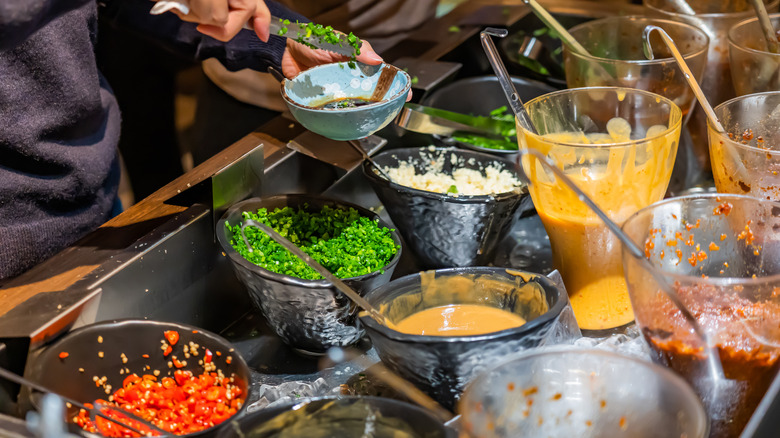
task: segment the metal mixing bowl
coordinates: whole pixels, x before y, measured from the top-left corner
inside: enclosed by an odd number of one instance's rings
[[[359,401],[364,401],[373,410],[379,413],[382,417],[401,420],[425,438],[442,438],[455,435],[429,413],[422,408],[400,401],[377,397],[341,397],[329,396],[327,397],[318,397],[283,406],[269,408],[247,415],[235,422],[232,428],[226,428],[219,434],[217,438],[242,438],[246,436],[254,436],[253,431],[281,414],[294,410],[301,410],[302,414],[307,411],[315,411],[328,403],[334,402],[338,407],[347,408]],[[340,434],[339,437],[348,438],[352,435]],[[307,435],[300,438],[309,438]],[[334,418],[333,423],[338,424]]]
[[[246,211],[256,212],[260,208],[276,209],[287,206],[298,208],[307,204],[310,211],[319,211],[325,206],[356,209],[361,216],[378,220],[381,227],[390,228],[379,216],[364,208],[350,203],[305,195],[282,195],[245,200],[231,207],[218,222],[216,232],[222,250],[227,255],[238,278],[247,288],[254,303],[264,314],[271,328],[281,337],[284,342],[302,353],[321,354],[331,347],[349,345],[356,342],[364,333],[355,326],[356,309],[347,297],[342,294],[327,280],[306,280],[272,272],[250,262],[238,253],[231,244],[232,234],[226,227],[225,223],[238,224],[243,220],[242,213]],[[383,269],[362,276],[344,279],[344,282],[361,294],[388,282],[401,256],[400,239],[395,230],[391,230],[392,239],[400,249]]]
[[[415,384],[445,406],[452,406],[469,381],[481,371],[503,358],[519,351],[558,340],[555,329],[560,327],[558,318],[568,303],[568,297],[547,278],[541,275],[495,267],[470,267],[438,270],[413,274],[395,280],[368,293],[365,298],[392,322],[396,323],[408,316],[428,308],[454,304],[479,304],[507,310],[524,318],[527,322],[522,326],[488,334],[471,336],[434,336],[414,335],[398,332],[378,323],[368,316],[361,316],[360,321],[367,329],[368,334],[384,364]],[[456,293],[460,287],[464,293]]]
[[[226,376],[234,375],[236,384],[242,389],[244,400],[248,397],[250,382],[250,370],[245,361],[229,342],[221,337],[193,326],[174,323],[143,320],[121,320],[95,323],[70,332],[44,350],[35,358],[26,376],[31,380],[78,401],[91,403],[98,399],[106,400],[108,396],[103,387],[97,386],[93,380],[94,376],[107,378],[105,383],[112,386],[112,391],[121,388],[128,374],[152,374],[154,370],[160,370],[160,378],[170,375],[178,368],[169,368],[168,362],[175,355],[187,364],[181,370],[191,371],[196,376],[204,372],[203,365],[198,363],[207,347],[213,354],[212,361]],[[172,329],[179,332],[180,338],[170,355],[166,358],[160,348],[164,332]],[[186,360],[181,349],[191,341],[200,346],[200,357],[194,355]],[[186,436],[191,437],[210,437],[230,421]],[[36,406],[40,394],[33,392],[30,401]],[[67,418],[72,418],[79,411],[75,407],[69,409]],[[59,356],[63,351],[69,355],[63,360]],[[245,410],[243,405],[236,415],[240,415]],[[123,354],[127,359],[126,364],[122,358]],[[122,371],[129,368],[129,373]]]
[[[446,194],[419,190],[389,181],[377,174],[369,163],[364,162],[363,171],[411,250],[415,253],[424,268],[439,268],[484,265],[493,260],[498,243],[506,236],[517,218],[516,211],[529,192],[524,185],[515,191],[491,195],[475,196],[451,196]],[[380,167],[397,167],[400,162],[413,161],[418,172],[424,172],[424,168],[431,155],[451,154],[463,160],[463,168],[480,169],[494,163],[516,174],[516,164],[510,160],[481,153],[453,148],[424,147],[396,149],[380,153],[373,158]],[[444,161],[443,172],[450,173],[454,166],[448,156]]]

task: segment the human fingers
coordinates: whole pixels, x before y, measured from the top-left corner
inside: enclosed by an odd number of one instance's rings
[[[228,0],[190,0],[189,4],[190,8],[190,12],[185,16],[184,20],[214,26],[223,26],[227,23],[229,10]]]
[[[324,50],[315,50],[288,38],[282,66],[284,75],[290,79],[302,71],[315,66],[330,63],[347,60],[349,58]],[[284,64],[286,55],[286,65]]]
[[[374,50],[369,42],[363,39],[360,50],[360,55],[356,56],[356,60],[366,64],[373,65],[382,64],[383,60]]]
[[[271,13],[267,6],[263,0],[257,0],[256,7],[252,19],[252,25],[259,38],[264,42],[268,42],[270,35],[270,27]]]
[[[252,17],[253,10],[249,9],[245,9],[234,9],[229,12],[227,21],[224,25],[218,26],[207,24],[200,24],[197,28],[197,30],[204,34],[221,41],[226,42],[230,40],[238,34]]]

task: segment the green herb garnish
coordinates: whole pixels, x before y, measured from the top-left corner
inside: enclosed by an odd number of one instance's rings
[[[418,83],[419,82],[419,78],[416,76],[412,76],[411,80],[411,84],[414,85]]]
[[[459,26],[455,25],[448,27],[448,31],[451,33],[456,33],[461,31],[461,29]]]
[[[354,208],[342,209],[325,206],[321,211],[314,213],[307,212],[305,204],[303,209],[294,209],[290,207],[278,208],[271,211],[263,208],[255,212],[243,212],[244,220],[251,219],[270,226],[295,244],[339,278],[351,278],[378,271],[388,264],[399,249],[393,240],[389,229],[379,226],[377,221],[361,216]],[[232,235],[231,244],[236,251],[249,261],[270,271],[308,280],[322,279],[320,275],[257,228],[247,227],[244,232],[254,252],[249,252],[240,234],[240,224],[235,225],[225,224]]]
[[[450,193],[457,194],[458,192],[456,185],[452,185],[447,189],[446,193]]]
[[[517,134],[516,126],[514,124],[515,119],[506,106],[502,106],[493,110],[489,113],[489,117],[504,122],[509,122],[501,128],[501,135],[504,138],[497,138],[487,137],[475,134],[465,133],[457,133],[451,137],[457,141],[488,149],[507,150],[518,150],[518,145],[514,138]]]
[[[316,45],[307,40],[314,38],[321,43],[326,43],[344,47],[340,34],[331,27],[313,23],[308,23],[304,24],[296,21],[299,31],[296,36],[289,35],[287,37],[292,38],[297,42],[313,49],[317,49]],[[361,54],[362,41],[351,32],[346,37],[346,42],[349,47],[352,47],[352,54],[348,62],[349,68],[356,68],[356,57]],[[288,26],[292,23],[288,20],[280,20],[282,26],[277,33],[282,37],[288,34]]]

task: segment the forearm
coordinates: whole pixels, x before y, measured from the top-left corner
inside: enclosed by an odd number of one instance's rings
[[[114,25],[128,28],[154,40],[166,48],[186,57],[197,60],[216,58],[230,70],[238,70],[244,68],[265,71],[269,65],[279,67],[285,47],[285,38],[272,35],[268,43],[263,43],[253,31],[243,30],[229,42],[224,43],[197,32],[195,24],[184,22],[171,13],[153,16],[148,13],[154,3],[147,0],[111,0],[106,2],[100,14]],[[268,1],[267,4],[273,15],[295,20],[307,21],[305,18],[285,8],[277,3]]]

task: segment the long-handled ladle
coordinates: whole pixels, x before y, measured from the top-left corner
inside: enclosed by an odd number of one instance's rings
[[[534,150],[525,150],[521,148],[518,154],[518,161],[527,154],[534,157],[547,168],[570,189],[599,217],[630,253],[653,277],[660,287],[679,310],[701,341],[709,348],[710,352],[707,356],[708,366],[714,376],[720,376],[725,378],[719,358],[717,348],[709,342],[709,336],[680,299],[675,288],[670,284],[668,279],[655,269],[636,243],[615,223],[559,168],[547,160],[545,156]],[[481,34],[484,49],[491,64],[498,77],[506,96],[522,127],[532,133],[538,133],[518,96],[513,84],[508,79],[508,75],[504,66],[489,35],[506,36],[506,30],[487,28]],[[527,184],[531,187],[532,183],[523,172],[517,172],[526,179]]]
[[[249,219],[244,221],[240,229],[243,240],[250,253],[254,251],[245,234],[245,228],[249,226],[256,227],[266,234],[279,244],[303,261],[308,266],[318,273],[324,278],[330,282],[340,291],[382,325],[390,327],[394,325],[384,317],[377,309],[341,280],[304,252],[296,245],[277,232],[272,228],[260,222]]]
[[[588,59],[593,57],[582,44],[581,44],[542,6],[535,0],[523,0],[524,3],[529,6],[538,18],[550,29],[559,35],[564,44],[568,46],[573,52]],[[614,77],[599,63],[594,61],[589,63],[593,66],[593,72],[609,85],[619,85]]]
[[[658,33],[672,54],[693,92],[695,96],[713,127],[720,133],[725,134],[725,130],[718,119],[714,110],[707,99],[673,40],[663,29],[655,25],[647,25],[643,32],[643,47],[645,54],[648,59],[654,59],[652,47],[649,41],[650,34],[654,31]],[[735,163],[737,176],[742,180],[749,179],[741,159],[737,155],[733,148],[724,145],[724,151],[729,154],[732,162]]]
[[[96,404],[91,408],[71,398],[65,396],[41,385],[16,374],[4,368],[0,367],[0,377],[43,393],[48,393],[55,394],[68,403],[86,411],[93,415],[104,419],[118,425],[142,436],[147,436],[152,431],[157,433],[162,436],[170,433],[137,416],[132,413],[118,407]],[[111,417],[102,413],[101,409],[108,409],[113,410],[133,421],[143,425],[150,430],[142,431],[119,420]]]
[[[758,21],[765,37],[768,51],[772,53],[780,53],[780,47],[778,43],[777,34],[772,24],[763,1],[764,0],[750,0],[758,18]]]

